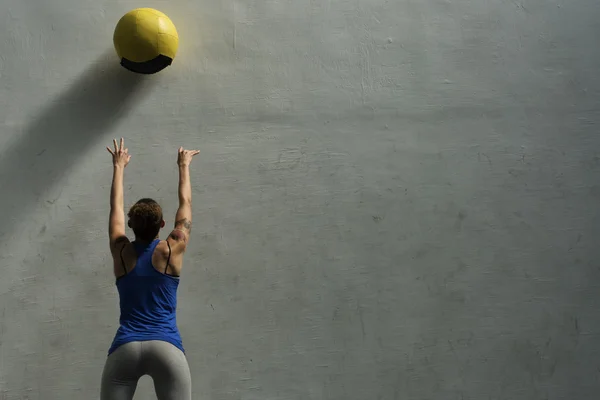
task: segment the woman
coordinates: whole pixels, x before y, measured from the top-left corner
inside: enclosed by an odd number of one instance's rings
[[[192,220],[189,168],[192,158],[200,151],[179,149],[177,163],[179,167],[179,183],[178,190],[179,202],[174,229],[165,240],[159,240],[158,233],[165,224],[160,205],[150,198],[141,199],[128,211],[128,226],[134,231],[135,239],[132,243],[126,236],[123,200],[123,173],[131,158],[121,137],[120,143],[113,141],[114,149],[107,147],[113,158],[113,177],[110,199],[109,240],[115,278],[120,300],[120,325],[109,350],[101,380],[101,400],[132,400],[139,378],[148,374],[153,380],[157,398],[161,400],[191,400],[191,376],[176,321],[177,291],[185,251],[189,238]]]

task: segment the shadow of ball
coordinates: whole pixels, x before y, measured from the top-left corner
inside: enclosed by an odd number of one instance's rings
[[[177,31],[172,21],[162,12],[149,8],[137,8],[125,14],[117,23],[113,37],[114,46],[123,67],[133,72],[143,74],[154,74],[171,65],[177,51],[179,39]]]

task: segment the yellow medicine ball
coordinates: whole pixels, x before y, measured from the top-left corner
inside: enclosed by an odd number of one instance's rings
[[[115,49],[121,61],[121,65],[131,71],[144,74],[152,74],[160,71],[171,64],[176,54],[179,40],[177,31],[172,21],[162,12],[149,8],[137,8],[124,15],[118,22],[115,29],[113,39]]]

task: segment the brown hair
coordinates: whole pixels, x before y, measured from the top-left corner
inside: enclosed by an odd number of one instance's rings
[[[162,208],[155,200],[148,198],[144,198],[137,201],[130,209],[128,213],[129,221],[129,227],[133,230],[136,237],[145,241],[151,241],[156,238],[161,227],[163,218]]]

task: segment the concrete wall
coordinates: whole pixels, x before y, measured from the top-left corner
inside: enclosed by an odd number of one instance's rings
[[[145,195],[161,201],[172,225],[176,204],[176,150],[180,145],[202,150],[193,165],[195,225],[180,291],[179,322],[192,371],[195,399],[484,400],[593,399],[600,389],[599,247],[600,223],[600,97],[600,4],[592,0],[393,0],[170,0],[127,1],[57,0],[52,2],[5,0],[0,11],[0,235],[0,399],[97,399],[105,355],[118,323],[118,304],[107,245],[107,221],[111,163],[105,147],[115,137],[124,136],[133,157],[126,171],[126,207]],[[167,13],[177,25],[182,41],[174,66],[145,80],[120,69],[112,48],[112,31],[121,14],[140,5],[154,7]],[[150,379],[142,379],[135,399],[155,399]]]

